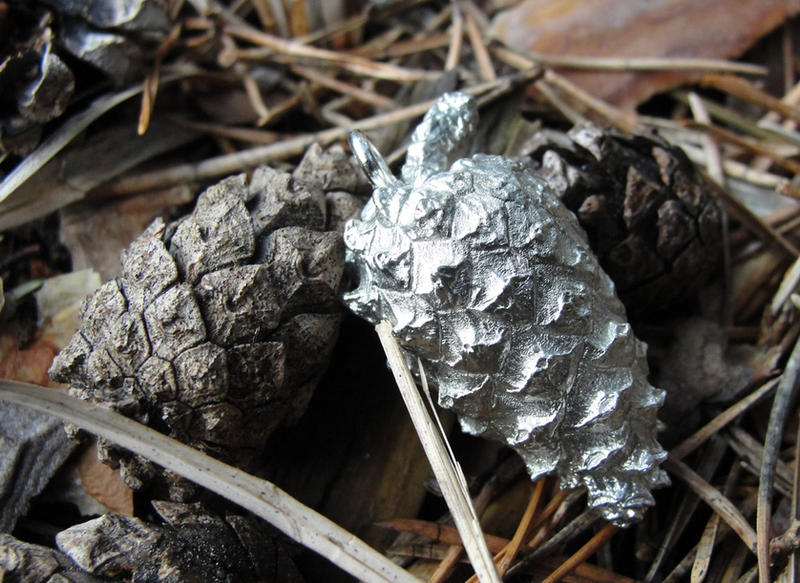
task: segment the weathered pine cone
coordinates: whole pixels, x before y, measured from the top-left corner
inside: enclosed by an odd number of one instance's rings
[[[303,580],[289,553],[276,532],[261,521],[250,516],[227,514],[223,516],[210,512],[198,503],[190,504],[154,501],[153,506],[165,524],[156,524],[112,513],[66,529],[55,536],[59,549],[88,574],[100,577],[109,577],[116,581],[131,581],[155,583],[180,583],[188,581],[201,581],[205,583],[239,583],[268,581],[297,583]]]
[[[108,583],[107,579],[92,576],[79,568],[64,554],[54,549],[29,543],[19,540],[8,534],[0,533],[0,577],[3,582],[46,583]]]
[[[49,374],[55,380],[69,384],[73,395],[105,405],[137,419],[219,459],[250,470],[268,436],[280,423],[296,419],[304,410],[326,365],[338,332],[340,313],[338,298],[345,254],[340,233],[323,229],[338,226],[361,205],[354,195],[364,177],[340,147],[324,151],[315,145],[292,174],[265,167],[257,169],[249,181],[244,174],[228,178],[202,192],[192,213],[169,225],[157,219],[122,253],[122,274],[102,286],[82,307],[80,328],[54,362]],[[124,481],[134,489],[140,489],[162,471],[145,460],[101,443],[101,458],[113,465],[120,462]],[[190,483],[167,474],[168,495],[173,499],[186,499],[193,494]]]
[[[618,293],[629,311],[635,314],[650,310],[658,310],[690,297],[722,266],[722,211],[709,186],[682,151],[654,135],[628,135],[587,124],[576,126],[566,134],[544,130],[536,139],[532,157],[539,171],[566,206],[577,215],[602,266],[614,282]]]

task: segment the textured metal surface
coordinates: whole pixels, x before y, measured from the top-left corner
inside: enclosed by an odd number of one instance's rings
[[[478,118],[473,101],[462,93],[443,95],[415,132],[401,180],[392,178],[375,149],[358,133],[351,137],[353,149],[376,187],[359,220],[350,220],[345,229],[348,262],[357,274],[359,286],[344,297],[351,310],[374,323],[384,319],[392,323],[395,336],[409,355],[418,356],[438,389],[439,404],[456,412],[465,431],[504,441],[522,456],[532,478],[556,471],[564,488],[587,487],[589,505],[622,527],[639,518],[653,500],[650,489],[669,483],[665,473],[657,467],[666,454],[656,441],[657,411],[664,393],[648,384],[645,345],[634,337],[609,277],[600,268],[577,221],[542,181],[516,162],[499,156],[477,155],[452,161],[467,147]]]

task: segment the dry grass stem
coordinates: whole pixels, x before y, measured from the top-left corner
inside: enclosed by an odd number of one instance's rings
[[[725,184],[725,175],[723,170],[719,148],[716,142],[712,136],[705,134],[701,139],[707,162],[706,163],[709,175],[716,183],[724,188]],[[711,123],[710,117],[698,95],[691,91],[688,96],[691,110],[694,117],[697,122],[707,125]]]
[[[456,69],[461,60],[463,43],[464,29],[464,18],[460,6],[457,2],[453,4],[452,23],[450,31],[450,37],[447,56],[446,55],[444,70],[449,71]]]
[[[771,512],[775,473],[786,419],[789,413],[789,407],[797,388],[800,375],[800,340],[793,349],[779,382],[771,410],[764,446],[763,462],[761,468],[758,492],[757,519],[758,547],[758,565],[759,579],[765,582],[769,580],[770,557],[769,552]]]
[[[756,533],[739,511],[728,499],[704,480],[691,468],[679,460],[669,457],[663,464],[665,469],[682,480],[704,501],[711,506],[741,539],[753,553],[756,549]]]
[[[491,81],[497,78],[492,61],[481,32],[479,28],[472,10],[466,9],[464,13],[464,17],[466,28],[466,32],[473,50],[480,76],[483,81]]]
[[[583,563],[604,544],[611,539],[618,529],[613,524],[607,524],[580,549],[566,560],[542,582],[544,583],[557,583]]]
[[[185,127],[198,132],[233,140],[254,144],[271,144],[287,136],[272,131],[245,127],[236,127],[220,124],[198,122],[181,119],[171,119],[170,122],[178,126]]]
[[[294,66],[292,71],[305,78],[319,85],[335,91],[353,98],[364,103],[371,104],[378,108],[389,109],[397,106],[396,102],[392,99],[379,94],[373,91],[366,90],[347,82],[340,81],[331,76],[322,73],[310,67]]]
[[[776,164],[794,173],[800,173],[800,162],[791,159],[779,154],[769,147],[755,140],[742,137],[729,130],[716,125],[712,125],[709,120],[705,122],[689,122],[685,123],[686,127],[706,132],[717,138],[738,146],[750,152],[767,158]]]
[[[730,215],[741,223],[766,243],[773,244],[793,258],[797,257],[800,253],[796,246],[757,216],[743,203],[731,194],[727,189],[721,188],[715,188],[716,193]]]
[[[717,89],[768,110],[775,111],[784,116],[799,121],[800,117],[800,109],[768,94],[754,86],[746,80],[732,75],[710,74],[701,79],[703,85]]]
[[[772,190],[780,194],[794,198],[800,198],[800,191],[791,185],[786,177],[759,170],[735,160],[724,158],[722,162],[724,173],[729,177]],[[704,152],[695,146],[684,142],[678,143],[691,161],[706,168],[709,162]]]
[[[434,422],[432,415],[418,389],[399,346],[392,335],[391,325],[384,321],[375,327],[390,366],[425,452],[461,536],[462,542],[476,574],[481,582],[501,582],[486,544],[478,518],[470,499],[465,479],[446,442],[440,424]]]
[[[386,528],[390,528],[397,531],[411,533],[428,538],[434,541],[446,543],[452,545],[461,546],[461,540],[457,529],[452,525],[415,519],[399,518],[379,522],[375,525]],[[488,534],[483,534],[490,552],[498,552],[504,548],[510,541],[504,538]]]
[[[274,143],[212,158],[196,163],[180,165],[165,169],[148,172],[121,179],[104,188],[101,196],[123,196],[185,182],[200,181],[240,171],[273,161],[300,155],[314,142],[326,145],[345,138],[351,131],[358,130],[366,131],[421,117],[431,106],[435,100],[426,101],[360,120],[348,126],[336,127],[313,133],[286,138]],[[494,81],[467,87],[463,91],[479,96],[495,90],[488,98],[494,99],[518,85],[532,79],[537,73],[532,70],[524,73],[501,77]]]
[[[290,40],[282,39],[247,26],[233,25],[225,26],[225,32],[231,36],[266,48],[289,57],[313,59],[337,66],[356,74],[399,82],[411,82],[430,77],[436,74],[428,71],[406,69],[398,66],[377,62],[361,57],[341,52],[322,49],[306,45]]]
[[[503,555],[500,557],[495,557],[495,562],[499,559],[498,570],[502,576],[506,573],[514,561],[520,549],[527,537],[532,525],[533,520],[536,514],[543,495],[546,479],[539,479],[536,483],[532,494],[527,505],[522,518],[508,546],[503,549]]]
[[[670,458],[674,460],[681,460],[726,426],[768,395],[778,384],[778,379],[772,379],[752,392],[724,411],[683,441],[670,451]]]
[[[725,60],[713,59],[669,57],[647,57],[629,58],[561,56],[532,52],[528,52],[523,55],[531,60],[550,67],[604,71],[617,71],[621,72],[638,71],[698,71],[721,72],[760,75],[768,74],[768,68],[747,63],[739,63]]]

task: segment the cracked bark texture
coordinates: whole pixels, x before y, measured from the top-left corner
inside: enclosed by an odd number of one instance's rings
[[[325,151],[315,145],[291,174],[266,167],[255,170],[250,180],[243,174],[222,180],[201,194],[192,213],[168,225],[157,219],[122,253],[122,274],[102,286],[82,307],[80,328],[49,370],[53,380],[70,384],[72,394],[86,400],[104,404],[226,462],[250,471],[272,430],[301,416],[326,365],[338,333],[340,314],[338,299],[343,272],[344,250],[340,232],[325,229],[336,228],[361,206],[355,194],[364,188],[363,176],[340,147]],[[193,497],[195,486],[101,440],[100,457],[111,465],[120,464],[123,480],[135,490],[150,484],[161,488],[152,493],[183,501]]]

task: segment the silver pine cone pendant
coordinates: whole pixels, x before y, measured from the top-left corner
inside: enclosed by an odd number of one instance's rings
[[[396,338],[414,363],[417,356],[437,389],[439,404],[456,412],[464,431],[504,441],[522,456],[532,479],[555,471],[564,488],[586,487],[589,505],[615,524],[626,527],[654,503],[650,490],[668,484],[667,476],[657,465],[667,456],[656,440],[657,414],[664,392],[649,385],[645,345],[634,336],[611,280],[599,265],[578,222],[545,183],[519,163],[500,156],[482,155],[456,159],[468,152],[478,118],[473,100],[461,92],[441,96],[414,132],[400,180],[394,177],[372,144],[359,134],[351,135],[352,148],[375,188],[359,220],[350,220],[344,229],[348,263],[358,276],[358,287],[344,296],[352,311],[372,322],[390,321]]]

